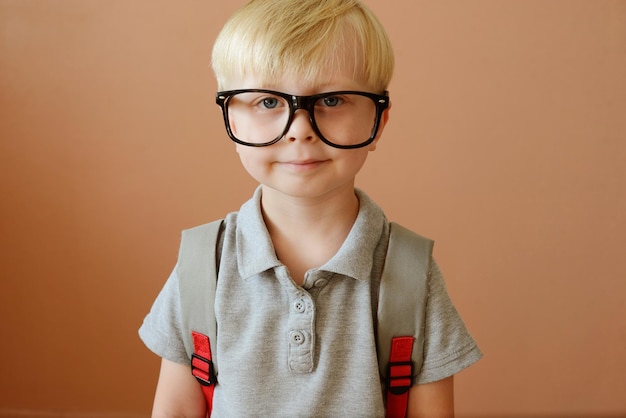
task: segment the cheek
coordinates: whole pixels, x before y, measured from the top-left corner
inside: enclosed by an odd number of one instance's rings
[[[368,151],[364,152],[355,159],[355,164],[357,168],[357,171],[361,169],[364,164],[366,160],[368,155]]]
[[[267,164],[268,158],[267,154],[263,148],[258,148],[250,147],[243,145],[237,144],[236,149],[243,167],[249,172],[257,171]]]
[[[251,161],[249,150],[246,149],[247,147],[238,144],[236,147],[236,150],[239,156],[241,162],[243,166],[247,168],[250,164],[250,159]]]
[[[369,153],[370,148],[368,147],[358,149],[341,151],[343,155],[338,159],[343,160],[343,164],[344,168],[352,172],[358,172],[361,168],[365,162]]]
[[[253,158],[250,158],[250,154],[243,150],[239,148],[237,150],[241,164],[244,170],[252,177],[257,180],[259,175],[261,171]]]

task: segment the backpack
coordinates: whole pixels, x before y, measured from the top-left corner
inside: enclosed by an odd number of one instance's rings
[[[433,241],[420,236],[392,221],[390,225],[390,235],[385,262],[378,291],[376,327],[375,331],[380,375],[384,378],[386,394],[386,416],[396,418],[405,417],[407,408],[409,390],[413,383],[413,377],[421,368],[423,362],[424,320],[433,245]],[[217,380],[217,359],[211,355],[211,343],[217,339],[217,326],[212,306],[215,298],[217,275],[216,255],[222,219],[183,231],[177,267],[181,300],[187,301],[182,306],[182,322],[185,348],[191,360],[192,373],[201,385],[206,399],[210,417],[213,393]]]

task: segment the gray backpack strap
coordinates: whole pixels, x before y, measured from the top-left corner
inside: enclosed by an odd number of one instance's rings
[[[183,231],[182,236],[177,267],[177,273],[179,280],[179,287],[181,302],[181,311],[183,330],[183,341],[189,357],[194,353],[194,346],[191,331],[196,331],[208,336],[211,344],[216,341],[217,327],[214,310],[214,306],[217,278],[217,270],[216,255],[218,238],[222,223],[222,219]],[[217,371],[217,360],[214,352],[212,361],[215,370]]]
[[[377,313],[377,349],[380,374],[386,377],[392,338],[403,336],[415,336],[415,341],[413,345],[412,360],[414,364],[414,370],[416,374],[420,371],[423,363],[424,324],[427,297],[428,293],[428,278],[431,266],[431,259],[434,242],[392,222],[390,226],[390,235],[386,258],[380,283]]]

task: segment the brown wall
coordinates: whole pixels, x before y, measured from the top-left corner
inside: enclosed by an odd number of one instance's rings
[[[626,2],[564,0],[400,1],[368,0],[387,27],[397,52],[397,72],[390,90],[393,103],[391,119],[382,141],[358,181],[386,210],[390,218],[437,239],[436,255],[443,268],[451,295],[486,354],[483,361],[457,376],[457,416],[577,416],[626,414],[626,315],[623,300],[626,290],[626,81]],[[216,84],[208,67],[211,44],[221,24],[242,1],[0,0],[0,338],[0,416],[147,416],[159,362],[140,343],[135,332],[175,261],[180,229],[223,216],[249,197],[254,185],[241,168],[212,99]]]

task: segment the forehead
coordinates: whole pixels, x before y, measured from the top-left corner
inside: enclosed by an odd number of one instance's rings
[[[298,94],[312,94],[323,91],[338,90],[371,90],[364,78],[362,54],[357,53],[357,48],[348,46],[343,42],[339,44],[329,45],[324,54],[310,57],[307,61],[284,58],[280,66],[274,61],[268,62],[261,60],[256,62],[247,60],[236,66],[237,70],[231,71],[224,85],[225,89],[254,88],[265,88]],[[301,93],[303,90],[310,93]]]

